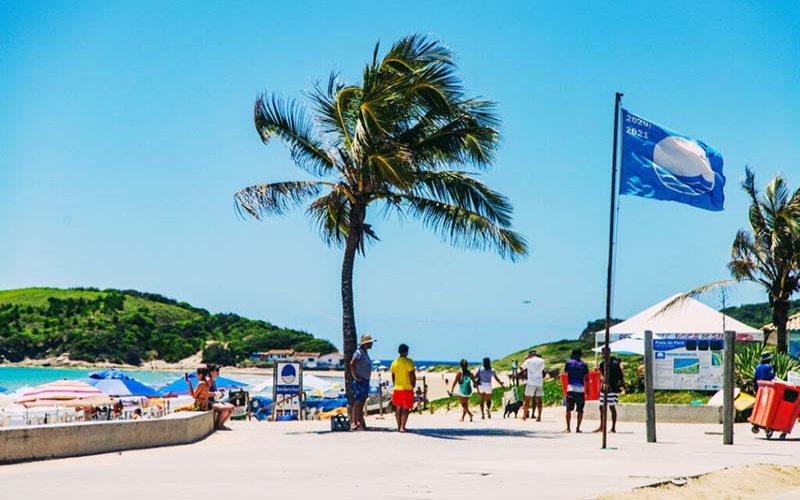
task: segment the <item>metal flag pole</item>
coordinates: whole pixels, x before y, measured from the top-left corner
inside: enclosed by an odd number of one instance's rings
[[[604,367],[603,379],[604,383],[601,388],[603,395],[603,403],[601,411],[602,427],[602,449],[606,449],[607,441],[608,385],[610,370],[609,354],[611,311],[612,282],[613,270],[614,240],[616,190],[617,158],[619,126],[619,113],[622,93],[615,93],[612,165],[611,191],[608,260],[606,296],[605,335],[605,340],[603,353]]]

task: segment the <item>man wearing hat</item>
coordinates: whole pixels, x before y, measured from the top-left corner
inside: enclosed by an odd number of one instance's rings
[[[369,393],[369,383],[372,369],[371,360],[367,351],[373,346],[374,340],[370,335],[362,335],[357,349],[354,353],[350,363],[350,369],[353,381],[353,414],[351,420],[351,429],[365,429],[364,412],[364,406]]]
[[[755,372],[754,381],[756,391],[758,388],[758,383],[760,380],[771,381],[775,378],[775,373],[773,368],[771,365],[772,353],[765,351],[761,354],[761,363],[756,367]]]

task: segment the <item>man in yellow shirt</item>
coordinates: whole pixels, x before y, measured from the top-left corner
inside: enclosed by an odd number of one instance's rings
[[[414,402],[414,389],[416,382],[415,366],[413,360],[408,358],[409,347],[405,344],[400,344],[398,349],[399,357],[392,362],[390,369],[394,390],[392,398],[392,402],[395,407],[395,414],[397,425],[398,432],[406,432],[406,424],[409,414]]]

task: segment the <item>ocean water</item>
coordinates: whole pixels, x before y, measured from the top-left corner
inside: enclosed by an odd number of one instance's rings
[[[26,386],[35,386],[57,380],[66,379],[70,380],[86,377],[91,373],[102,369],[35,367],[0,366],[0,387],[6,388],[8,393]],[[141,382],[156,388],[166,385],[183,376],[182,371],[126,370],[128,374]],[[271,382],[271,376],[249,374],[227,373],[223,367],[223,376],[255,386],[266,381]],[[414,360],[416,366],[420,368],[438,365],[459,366],[459,361],[421,360]],[[341,377],[324,371],[307,371],[310,373],[334,383],[341,382]],[[373,364],[389,367],[393,359],[375,359]],[[471,362],[471,366],[477,363]]]
[[[69,380],[86,377],[90,374],[101,369],[62,368],[38,367],[12,367],[0,366],[0,386],[7,388],[9,393],[25,386],[35,386],[57,380],[65,379]],[[182,372],[168,371],[158,371],[144,370],[142,371],[128,371],[127,373],[141,382],[154,387],[160,387],[169,383],[182,376]]]

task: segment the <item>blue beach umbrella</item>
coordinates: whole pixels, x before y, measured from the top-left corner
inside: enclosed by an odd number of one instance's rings
[[[157,390],[161,396],[169,396],[188,395],[189,391],[187,383],[185,379],[182,377]],[[225,389],[227,390],[248,387],[249,384],[241,382],[221,376],[215,378],[215,382],[217,389]],[[193,387],[196,386],[196,373],[190,373],[189,377],[192,382]]]
[[[6,392],[7,390],[7,388],[0,386],[0,393]]]
[[[78,379],[93,386],[109,396],[118,397],[161,397],[161,394],[153,388],[135,379],[123,371],[112,369],[90,373],[87,378]]]

